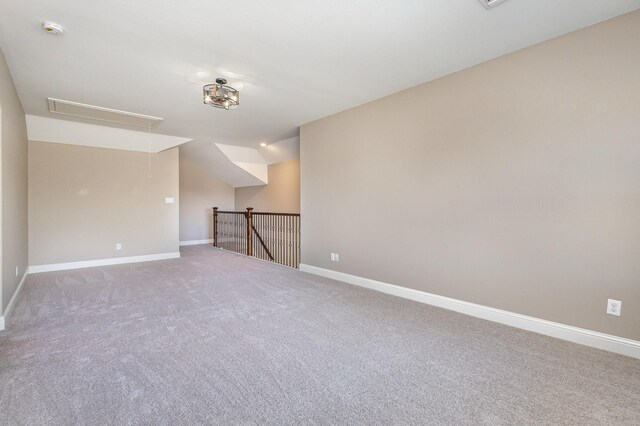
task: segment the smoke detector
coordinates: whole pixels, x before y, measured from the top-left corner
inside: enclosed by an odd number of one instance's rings
[[[57,35],[63,35],[64,33],[64,29],[61,25],[50,22],[44,22],[42,26],[45,31],[50,34]]]
[[[479,0],[482,5],[486,8],[489,9],[498,5],[507,0]]]

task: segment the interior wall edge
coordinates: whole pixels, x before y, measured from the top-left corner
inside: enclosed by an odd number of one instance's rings
[[[26,278],[30,272],[27,269],[24,273],[17,287],[1,317],[0,318],[0,331],[4,330],[6,326],[6,323],[11,314],[16,303],[22,291]]]

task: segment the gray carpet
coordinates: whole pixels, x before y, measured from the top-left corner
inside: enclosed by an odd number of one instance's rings
[[[151,424],[155,425],[232,424],[577,424],[640,424],[640,361],[511,328],[348,285],[205,246],[183,247],[181,259],[30,275],[5,332],[0,332],[0,424]]]

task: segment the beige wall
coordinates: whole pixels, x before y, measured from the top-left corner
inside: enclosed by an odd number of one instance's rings
[[[301,128],[302,258],[304,263],[624,337],[640,340],[640,53],[640,12],[635,12],[306,125]],[[604,314],[608,297],[623,301],[621,318]],[[340,263],[330,262],[330,252],[340,253]]]
[[[0,256],[2,260],[1,267],[0,315],[4,312],[28,266],[28,232],[27,209],[27,137],[25,116],[2,52],[0,50],[0,130],[1,148],[0,152],[1,160],[0,166],[1,172],[1,218],[2,228],[0,232],[1,243]],[[16,277],[16,266],[19,270]]]
[[[48,264],[174,252],[178,252],[179,212],[179,166],[178,147],[150,155],[145,153],[29,141],[29,257],[30,265]],[[175,197],[175,204],[165,204],[165,197]],[[116,250],[116,243],[122,243],[122,250]]]
[[[248,207],[253,207],[257,211],[275,212],[296,213],[300,212],[300,160],[294,160],[268,166],[268,185],[260,186],[236,188],[235,193],[235,204],[236,210],[244,210]]]
[[[212,239],[212,207],[216,206],[223,210],[234,210],[234,188],[212,176],[205,170],[181,155],[180,162],[180,241],[188,241]]]

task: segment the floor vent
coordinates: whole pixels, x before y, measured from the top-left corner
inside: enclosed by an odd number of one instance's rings
[[[52,113],[108,122],[147,128],[153,127],[162,121],[162,118],[150,116],[129,112],[68,101],[51,98],[47,98],[50,112]]]
[[[502,3],[507,0],[479,0],[482,5],[486,8],[489,9],[494,7]]]

